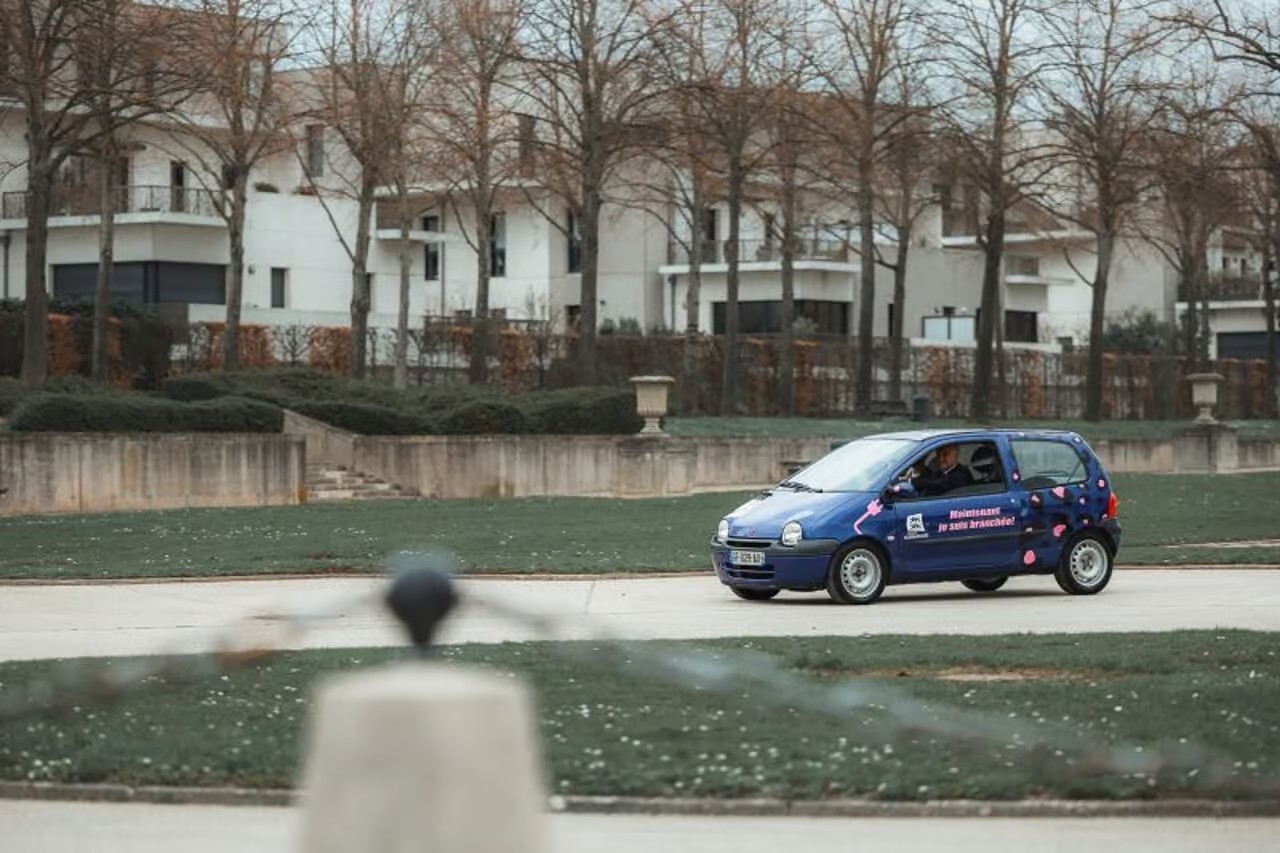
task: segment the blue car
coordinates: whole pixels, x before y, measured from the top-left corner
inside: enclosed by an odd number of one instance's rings
[[[1107,473],[1087,443],[1075,432],[1043,430],[969,430],[961,431],[915,431],[876,435],[845,443],[721,519],[711,545],[712,562],[720,581],[745,600],[769,600],[783,590],[812,591],[825,589],[837,603],[868,604],[879,598],[887,584],[958,580],[975,592],[994,592],[1013,575],[1053,574],[1063,590],[1074,595],[1096,594],[1108,584],[1121,538],[1117,498]]]

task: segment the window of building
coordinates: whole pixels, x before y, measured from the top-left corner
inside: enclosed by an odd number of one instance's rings
[[[506,239],[505,216],[504,212],[497,212],[492,215],[490,222],[489,237],[490,275],[494,277],[504,277],[506,273]]]
[[[579,326],[581,315],[581,305],[565,305],[566,320],[566,324],[569,329],[575,329]]]
[[[702,232],[703,239],[700,258],[703,263],[717,263],[720,259],[718,248],[718,210],[708,207],[703,210],[701,218]]]
[[[818,300],[795,300],[795,318],[804,318],[810,321],[816,334],[847,335],[849,331],[849,303]],[[739,301],[739,332],[751,334],[781,333],[783,321],[782,301]],[[727,306],[725,302],[713,302],[712,307],[713,334],[724,334],[726,330]]]
[[[567,226],[566,230],[567,238],[567,272],[571,274],[581,272],[581,245],[580,222],[575,213],[571,209],[567,214]]]
[[[527,170],[532,168],[535,142],[535,120],[533,116],[528,114],[517,114],[517,130],[518,160],[521,170]]]
[[[283,268],[271,268],[271,308],[285,308],[287,299],[286,294],[287,270]]]
[[[313,179],[324,175],[324,124],[312,124],[305,127],[305,142],[306,146],[305,157],[306,174]]]
[[[1038,318],[1037,312],[1005,310],[1005,340],[1009,342],[1019,342],[1034,343],[1038,341]]]
[[[439,243],[426,243],[424,251],[424,275],[426,281],[440,281],[441,247]],[[422,219],[422,230],[430,232],[441,232],[441,217],[437,215],[425,215]]]
[[[943,341],[970,342],[976,340],[976,316],[948,314],[945,306],[942,314],[922,317],[922,337],[928,340]]]
[[[150,261],[114,264],[112,269],[111,298],[135,304],[226,304],[226,268],[220,265]],[[95,292],[98,264],[69,264],[53,266],[54,295],[60,298],[93,301]]]
[[[186,167],[184,163],[177,161],[170,161],[170,211],[175,212],[183,212],[187,209],[186,186]]]

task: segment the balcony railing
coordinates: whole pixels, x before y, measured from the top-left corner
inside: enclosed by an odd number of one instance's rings
[[[1262,279],[1260,273],[1239,275],[1210,275],[1207,284],[1206,293],[1199,294],[1198,298],[1207,298],[1212,301],[1252,301],[1262,299]],[[1181,302],[1187,302],[1189,293],[1187,283],[1184,281],[1179,283],[1177,299]]]
[[[796,260],[816,260],[849,263],[851,253],[844,241],[826,238],[797,238]],[[777,239],[768,240],[757,239],[738,241],[738,258],[741,263],[773,262],[780,263],[782,258],[782,242]],[[700,250],[700,260],[703,265],[727,263],[727,253],[730,245],[729,241],[704,241]],[[690,264],[690,252],[687,247],[677,244],[672,246],[673,264],[684,265]]]
[[[113,188],[110,193],[113,211],[118,214],[143,213],[181,213],[201,217],[218,217],[218,201],[209,190],[166,186],[133,185]],[[87,186],[55,186],[51,197],[50,216],[94,216],[100,213],[100,204],[96,188]],[[0,219],[24,219],[28,216],[29,192],[6,192],[0,200]]]

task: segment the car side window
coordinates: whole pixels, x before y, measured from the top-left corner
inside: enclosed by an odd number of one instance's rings
[[[940,446],[920,455],[897,476],[897,482],[910,482],[915,489],[903,500],[915,500],[945,497],[959,497],[999,493],[1007,490],[1007,480],[996,444],[990,441],[969,441]]]
[[[1081,482],[1087,478],[1087,468],[1081,455],[1070,445],[1059,441],[1040,439],[1013,439],[1010,444],[1019,472],[1023,487],[1029,490]]]

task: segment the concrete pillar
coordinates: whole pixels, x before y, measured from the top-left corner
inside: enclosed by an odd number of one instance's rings
[[[545,794],[529,693],[520,682],[493,674],[434,663],[418,661],[380,669],[334,676],[321,685],[311,725],[304,782],[301,853],[546,853],[550,848]]]
[[[1193,425],[1176,431],[1173,439],[1174,473],[1190,473],[1194,472],[1211,473],[1237,470],[1239,459],[1238,439],[1235,429],[1218,422]]]
[[[618,443],[617,470],[615,481],[615,491],[619,496],[636,497],[650,497],[690,493],[693,484],[695,459],[693,449],[689,444],[662,436],[646,436],[640,435],[623,439]]]

